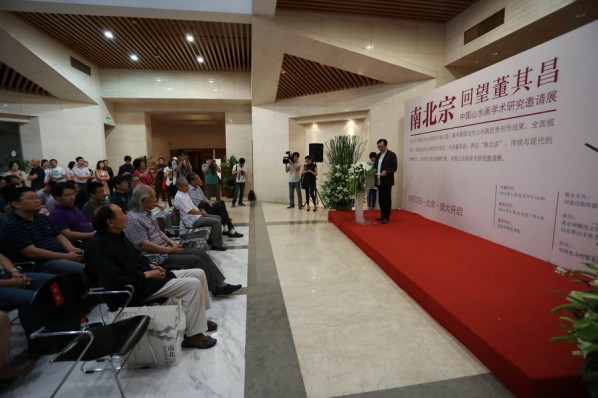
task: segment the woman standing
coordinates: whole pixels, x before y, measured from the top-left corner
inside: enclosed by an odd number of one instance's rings
[[[109,165],[108,160],[104,159],[106,160],[103,160],[105,168],[106,172],[107,171],[110,178],[110,180],[108,180],[108,185],[110,193],[110,195],[111,195],[113,191],[113,187],[112,180],[114,177],[114,173],[112,169]]]
[[[16,186],[21,187],[26,187],[27,175],[24,171],[19,169],[19,165],[17,161],[13,161],[9,163],[9,171],[4,174],[4,176],[11,176],[15,177],[19,179],[19,184]]]
[[[70,181],[75,179],[74,173],[73,172],[73,168],[76,164],[76,162],[75,161],[71,161],[68,163],[68,167],[66,171],[66,181]]]
[[[133,161],[133,166],[135,170],[133,175],[139,177],[141,183],[151,186],[153,186],[153,179],[149,169],[147,167],[146,161],[140,158],[138,158]]]
[[[110,192],[108,182],[110,178],[108,171],[105,169],[105,165],[104,161],[100,160],[101,161],[98,161],[96,165],[96,169],[94,175],[95,179],[99,182],[104,186],[104,194],[109,196]]]
[[[317,166],[316,164],[312,162],[312,159],[309,155],[305,157],[305,163],[301,172],[302,182],[302,186],[305,191],[306,197],[306,205],[307,211],[310,211],[309,198],[311,197],[314,207],[313,211],[317,211],[315,188],[316,190],[316,176],[318,175]]]

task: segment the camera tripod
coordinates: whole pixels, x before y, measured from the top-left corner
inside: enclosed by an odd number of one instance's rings
[[[320,202],[323,206],[324,207],[326,207],[326,205],[321,196],[316,186],[315,190],[314,188],[315,198],[315,206],[317,207]],[[307,206],[308,202],[308,198],[306,193],[306,199],[302,206],[303,207]]]

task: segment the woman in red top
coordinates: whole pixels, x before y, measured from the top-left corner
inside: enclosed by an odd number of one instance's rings
[[[141,183],[151,186],[153,186],[153,178],[150,171],[147,167],[146,161],[140,158],[138,158],[133,161],[133,165],[135,170],[133,175],[139,177]]]

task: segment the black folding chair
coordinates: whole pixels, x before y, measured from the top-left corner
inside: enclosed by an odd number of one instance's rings
[[[72,340],[56,355],[49,362],[74,361],[72,365],[51,396],[55,396],[79,362],[96,360],[105,357],[109,357],[112,372],[121,395],[124,398],[124,394],[118,375],[121,370],[117,371],[112,363],[112,357],[117,355],[121,358],[121,364],[125,363],[134,347],[145,334],[150,321],[150,317],[140,315],[127,319],[114,322],[108,325],[100,324],[87,325],[81,323],[80,307],[84,290],[80,275],[76,274],[62,274],[48,281],[37,291],[32,301],[33,314],[44,326],[29,336],[33,339],[47,337],[73,336]]]
[[[172,211],[172,226],[164,230],[174,236],[173,241],[186,247],[196,247],[207,251],[209,248],[207,241],[210,235],[211,230],[211,226],[194,227],[190,225],[185,225],[180,215],[180,210],[173,208]]]

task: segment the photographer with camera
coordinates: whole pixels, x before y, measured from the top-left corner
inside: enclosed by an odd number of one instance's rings
[[[295,207],[294,196],[294,190],[297,194],[299,210],[303,208],[302,196],[301,191],[300,177],[301,171],[301,164],[298,159],[299,159],[300,155],[298,152],[294,152],[291,156],[289,151],[283,161],[285,172],[289,174],[289,204],[288,209]]]
[[[221,173],[221,169],[218,164],[214,160],[212,155],[208,155],[205,162],[202,166],[202,170],[204,174],[205,186],[207,199],[211,199],[214,195],[217,201],[221,200],[221,189],[218,174],[216,173]]]
[[[232,173],[235,177],[235,186],[233,196],[232,207],[235,207],[238,199],[238,206],[246,206],[243,202],[244,191],[245,187],[246,177],[247,173],[245,167],[245,158],[240,158],[238,163],[234,167],[233,165]]]
[[[191,164],[190,159],[187,153],[182,149],[177,150],[177,157],[173,157],[172,162],[172,168],[175,173],[175,179],[181,177],[185,177],[189,173],[193,171]]]

